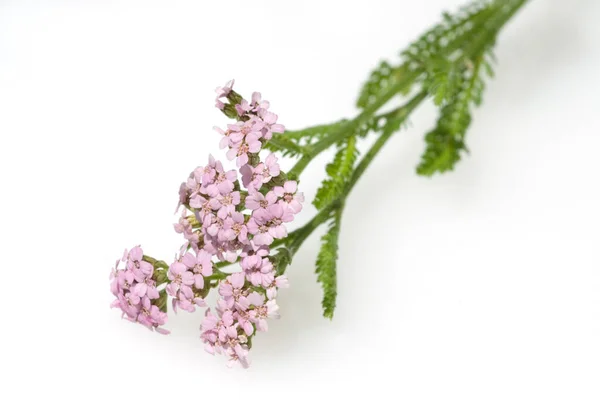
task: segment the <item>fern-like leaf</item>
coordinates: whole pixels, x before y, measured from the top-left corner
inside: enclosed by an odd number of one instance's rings
[[[340,196],[345,184],[351,176],[358,154],[358,150],[356,146],[356,136],[351,136],[341,144],[332,162],[326,166],[326,170],[328,178],[323,181],[315,196],[313,203],[317,209],[322,209]]]
[[[282,134],[274,134],[271,139],[263,143],[263,148],[273,151],[278,151],[284,156],[302,156],[305,152],[304,148],[291,138],[284,133]]]
[[[338,241],[340,229],[341,209],[337,209],[334,214],[329,225],[327,233],[321,239],[321,247],[317,257],[316,266],[317,281],[321,283],[323,290],[323,295],[322,304],[324,317],[332,319],[336,305],[337,287],[337,282],[336,278],[337,272],[338,246]]]
[[[480,67],[484,61],[483,57],[479,57],[473,66],[469,66],[462,75],[460,89],[449,99],[447,104],[441,108],[441,113],[435,128],[426,135],[425,140],[427,145],[420,163],[417,167],[417,173],[426,176],[430,176],[437,172],[442,173],[453,169],[455,165],[461,158],[461,152],[466,150],[464,138],[472,119],[471,114],[471,104],[477,105],[481,104],[482,94],[485,86],[480,74]]]
[[[448,69],[454,66],[453,61],[460,57],[465,43],[468,43],[472,33],[488,21],[503,5],[501,0],[489,1],[474,1],[453,14],[445,13],[442,21],[426,32],[401,53],[401,61],[395,65],[383,60],[371,73],[361,90],[356,106],[363,109],[374,103],[389,86],[402,79],[405,75],[418,74],[417,82],[422,82],[424,87],[431,88],[437,105],[452,97],[456,82],[454,78],[459,71]],[[402,94],[407,95],[411,88],[407,86]]]

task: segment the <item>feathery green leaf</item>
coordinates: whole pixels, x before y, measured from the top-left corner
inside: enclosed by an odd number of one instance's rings
[[[327,233],[321,239],[322,245],[317,257],[316,266],[317,281],[321,283],[323,290],[323,295],[322,304],[324,317],[332,319],[336,303],[337,289],[336,270],[338,255],[338,241],[340,229],[341,208],[334,211],[333,217],[330,222]]]
[[[317,191],[313,203],[317,209],[322,209],[338,197],[342,193],[343,187],[352,174],[353,168],[359,152],[356,146],[356,136],[351,136],[341,144],[332,162],[326,166],[326,170],[328,177],[323,181],[321,186]]]

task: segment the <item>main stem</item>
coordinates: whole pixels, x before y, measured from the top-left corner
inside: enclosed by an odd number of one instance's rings
[[[414,72],[405,75],[389,87],[375,102],[365,109],[354,119],[349,121],[319,142],[313,147],[308,149],[290,171],[290,175],[298,177],[313,158],[327,148],[355,134],[356,128],[373,118],[376,112],[392,98],[397,94],[408,88],[417,80],[419,73]],[[321,210],[305,225],[290,233],[287,241],[289,249],[292,255],[299,249],[306,238],[319,226],[331,218],[333,211],[343,207],[347,197],[364,172],[395,131],[388,131],[381,134],[357,166],[343,191],[341,196]],[[479,57],[489,44],[492,43],[500,30],[528,0],[508,0],[501,5],[498,12],[487,16],[481,22],[481,32],[465,47],[461,49],[464,57],[468,58]],[[422,91],[411,99],[407,104],[392,112],[404,121],[410,114],[428,95],[427,91]]]
[[[339,198],[332,202],[324,208],[302,227],[290,233],[289,238],[290,238],[288,248],[293,255],[301,246],[305,239],[319,226],[328,220],[331,216],[333,211],[338,209],[344,206],[346,198],[367,168],[389,139],[396,132],[391,130],[381,134],[376,141],[360,161],[350,178]],[[428,95],[427,91],[422,91],[411,99],[408,103],[394,111],[394,116],[404,121],[418,106]]]

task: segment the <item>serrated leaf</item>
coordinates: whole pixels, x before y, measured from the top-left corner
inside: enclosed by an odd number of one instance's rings
[[[358,150],[356,147],[356,136],[351,136],[341,144],[332,162],[326,165],[326,172],[328,176],[322,183],[315,196],[313,203],[317,209],[322,209],[334,200],[339,197],[345,184],[351,176],[358,154]]]
[[[321,239],[321,247],[317,257],[316,266],[317,281],[321,283],[323,291],[322,308],[323,306],[323,316],[332,320],[336,304],[337,290],[337,275],[338,243],[341,215],[341,209],[338,209],[334,214],[329,226],[328,231]]]
[[[480,68],[483,63],[483,58],[479,57],[472,68],[465,70],[460,88],[442,109],[436,127],[425,136],[426,148],[417,169],[418,175],[431,176],[436,172],[443,173],[453,169],[455,165],[461,158],[461,152],[466,150],[464,138],[472,119],[470,109],[472,104],[476,106],[481,103],[482,95],[485,85],[480,76]]]

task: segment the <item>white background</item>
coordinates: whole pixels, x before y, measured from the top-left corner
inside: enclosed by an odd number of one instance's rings
[[[500,63],[467,137],[471,152],[452,173],[427,180],[413,173],[423,146],[422,136],[435,122],[434,108],[428,103],[412,117],[412,127],[394,137],[358,184],[347,204],[340,241],[338,308],[333,322],[321,318],[319,287],[313,274],[319,234],[307,241],[289,269],[291,288],[280,294],[283,318],[255,340],[251,370],[227,370],[223,359],[206,355],[198,338],[201,313],[171,315],[168,338],[121,320],[117,311],[109,309],[108,272],[123,249],[140,243],[153,256],[171,260],[181,240],[171,229],[179,182],[211,152],[218,154],[218,137],[210,128],[227,122],[213,106],[215,87],[234,77],[241,94],[261,90],[285,125],[293,129],[355,115],[354,101],[360,85],[379,58],[390,58],[438,19],[443,8],[453,10],[463,0],[395,1],[14,1],[0,2],[0,216],[3,312],[0,332],[3,398],[249,398],[346,398],[350,396],[415,399],[600,399],[600,191],[598,187],[600,52],[598,48],[600,5],[597,1],[532,1],[503,31],[496,50]],[[311,201],[330,152],[307,168],[301,187]],[[315,212],[310,204],[297,223],[308,220]]]

